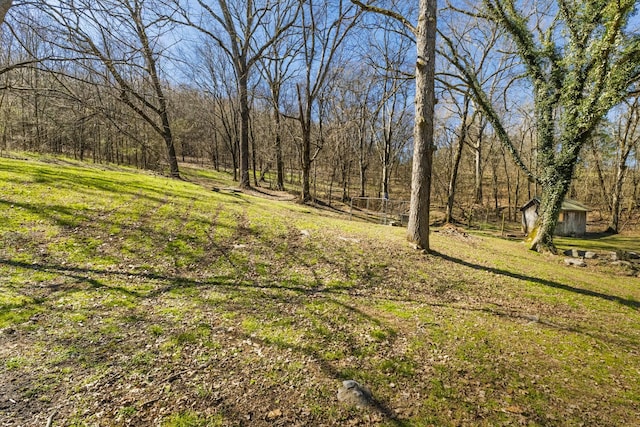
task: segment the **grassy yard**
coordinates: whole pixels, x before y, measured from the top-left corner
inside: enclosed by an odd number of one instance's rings
[[[186,181],[178,181],[121,168],[108,168],[52,159],[48,161],[0,159],[0,426],[71,426],[384,425],[389,426],[456,425],[633,426],[640,421],[640,279],[624,270],[592,262],[585,268],[566,267],[562,258],[532,253],[521,242],[444,230],[432,234],[433,254],[425,255],[408,247],[403,229],[352,221],[336,212],[225,190],[232,185],[227,174],[185,168]],[[337,401],[337,390],[347,378],[368,386],[373,396],[372,408],[352,408]],[[638,236],[618,236],[628,250],[640,250]],[[616,249],[615,236],[598,247],[592,241],[585,249]],[[562,240],[561,248],[578,247],[583,243]]]

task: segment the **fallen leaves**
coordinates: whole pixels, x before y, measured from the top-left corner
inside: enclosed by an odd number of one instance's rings
[[[283,415],[281,410],[279,409],[275,409],[268,412],[267,417],[268,420],[273,420],[282,416]]]

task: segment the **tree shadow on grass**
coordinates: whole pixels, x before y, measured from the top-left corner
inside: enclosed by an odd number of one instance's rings
[[[635,310],[640,309],[640,302],[632,299],[628,299],[595,291],[584,289],[542,278],[528,276],[492,267],[488,267],[476,264],[435,251],[432,251],[431,254],[444,260],[458,264],[475,270],[491,272],[495,274],[517,279],[531,282],[561,290],[618,303]]]
[[[134,298],[145,299],[153,298],[177,289],[184,289],[192,287],[210,288],[232,291],[240,291],[252,289],[267,289],[293,292],[298,296],[264,294],[254,295],[250,298],[261,298],[265,301],[274,297],[290,304],[298,304],[297,298],[304,299],[311,295],[321,298],[349,316],[360,319],[376,328],[389,329],[388,325],[357,307],[340,300],[338,295],[343,295],[346,289],[318,286],[320,280],[317,276],[307,285],[300,283],[285,285],[271,281],[260,283],[243,278],[219,277],[202,280],[180,276],[176,276],[142,272],[136,272],[40,263],[32,263],[0,258],[0,264],[17,268],[63,275],[79,283],[85,283],[95,289],[109,289]],[[275,343],[238,330],[235,334],[240,338],[258,341],[264,346],[281,346],[293,352],[311,357],[328,377],[341,381],[351,379],[350,371],[342,369],[325,358],[321,350],[315,346],[302,343]],[[134,290],[105,283],[109,277],[136,278],[158,281],[157,287],[149,292]],[[373,397],[371,401],[371,408],[383,416],[390,425],[399,426],[407,425],[404,421],[399,419],[390,406],[384,400]],[[332,324],[338,321],[325,313],[318,313],[324,324]],[[322,335],[317,338],[330,340],[334,338],[332,334]],[[47,298],[40,298],[35,304],[43,304]],[[6,309],[22,308],[17,306],[3,308]]]

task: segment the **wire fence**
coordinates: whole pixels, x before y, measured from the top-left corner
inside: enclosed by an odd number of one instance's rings
[[[350,205],[350,219],[355,217],[369,221],[375,221],[385,225],[396,225],[405,226],[408,221],[409,201],[399,200],[393,200],[385,198],[363,197],[352,197]]]

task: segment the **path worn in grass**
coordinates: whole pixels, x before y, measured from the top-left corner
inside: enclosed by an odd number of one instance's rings
[[[165,426],[268,425],[631,425],[640,419],[640,279],[590,267],[578,270],[562,266],[562,259],[534,254],[521,244],[492,238],[434,232],[434,255],[424,255],[407,247],[402,229],[346,221],[336,215],[293,204],[228,192],[212,192],[205,186],[130,172],[0,159],[0,386],[0,426],[43,425],[53,415],[53,425],[161,425]],[[335,396],[344,379],[354,379],[367,385],[374,395],[373,409],[365,410],[340,405]],[[222,175],[198,171],[199,181],[227,179]]]

